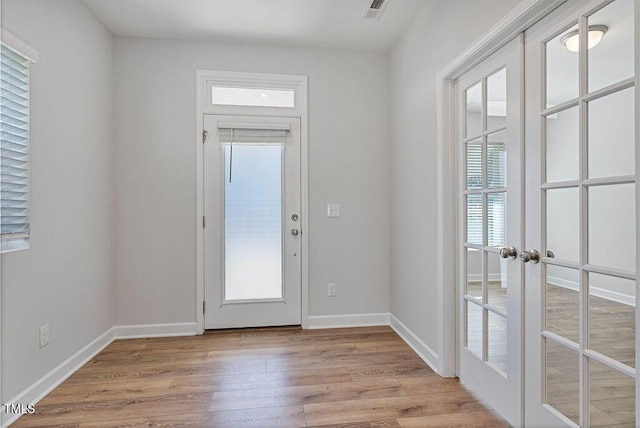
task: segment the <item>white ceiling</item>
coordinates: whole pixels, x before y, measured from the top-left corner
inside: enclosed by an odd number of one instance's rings
[[[406,29],[417,12],[424,4],[426,0],[390,0],[379,21],[368,21],[361,19],[372,0],[83,0],[97,17],[116,35],[138,37],[245,42],[297,46],[303,46],[383,52],[389,51]]]

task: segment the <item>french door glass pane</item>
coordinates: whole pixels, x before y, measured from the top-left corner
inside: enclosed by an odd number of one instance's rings
[[[604,25],[608,27],[599,44],[588,50],[589,80],[589,91],[593,91],[634,76],[634,0],[617,0],[591,15],[588,20],[589,26]]]
[[[579,424],[579,363],[578,354],[574,351],[549,339],[544,339],[546,359],[545,363],[546,403],[550,405],[577,424]]]
[[[568,50],[561,40],[564,35],[578,29],[578,25],[575,25],[545,44],[546,48],[546,103],[547,107],[551,107],[572,99],[578,97],[579,91],[579,67],[578,54]]]
[[[489,311],[488,312],[488,361],[493,364],[502,371],[506,373],[507,371],[507,318]]]
[[[546,133],[546,181],[549,183],[576,180],[579,178],[579,119],[578,108],[574,107],[546,117],[545,119]]]
[[[225,261],[224,280],[225,300],[273,299],[282,298],[282,146],[237,145],[232,147],[227,145],[224,148],[225,159],[224,256]]]
[[[488,246],[497,247],[501,247],[505,245],[506,219],[506,192],[502,192],[498,193],[489,193],[487,196],[487,222]]]
[[[589,315],[588,319],[589,325],[589,348],[599,352],[625,364],[635,368],[635,313],[636,281],[593,273],[589,273],[588,279],[589,283]]]
[[[479,82],[466,90],[466,110],[465,119],[466,125],[465,130],[467,139],[481,134],[483,126],[482,91],[482,82]]]
[[[467,311],[467,331],[466,346],[475,353],[478,357],[482,358],[483,340],[483,307],[468,301],[466,301]]]
[[[482,285],[483,281],[482,278],[483,270],[482,251],[476,249],[466,248],[466,261],[467,281],[465,294],[476,299],[482,303]]]
[[[487,137],[487,188],[501,188],[506,187],[506,174],[507,176],[506,163],[507,156],[506,149],[506,131],[502,131],[491,134]]]
[[[579,341],[579,293],[580,287],[579,274],[578,270],[558,266],[548,265],[547,270],[546,279],[545,330],[555,333],[572,341],[578,343]]]
[[[570,188],[566,189],[554,189],[546,191],[546,238],[547,243],[546,250],[551,251],[556,258],[575,262],[579,262],[579,193],[578,188]]]
[[[472,244],[481,245],[483,244],[483,230],[482,195],[480,194],[471,194],[466,196],[467,204],[467,242]]]
[[[466,171],[467,189],[480,189],[483,187],[482,176],[482,139],[479,138],[466,143]]]
[[[635,273],[636,250],[635,235],[635,184],[622,184],[620,185],[610,185],[596,186],[589,188],[589,263],[606,267],[621,269]]]
[[[589,359],[589,368],[590,416],[591,427],[612,426],[635,426],[635,380],[628,376],[592,359]]]
[[[501,128],[506,126],[507,105],[506,100],[506,68],[504,68],[487,78],[487,129],[489,131]]]
[[[508,293],[507,272],[507,264],[511,261],[508,259],[503,259],[497,253],[487,252],[487,261],[488,283],[487,287],[488,289],[487,296],[489,304],[505,314],[507,313],[507,297]]]
[[[589,118],[588,139],[589,177],[593,178],[631,175],[635,174],[635,131],[634,127],[635,105],[634,88],[630,88],[590,101],[588,108]]]

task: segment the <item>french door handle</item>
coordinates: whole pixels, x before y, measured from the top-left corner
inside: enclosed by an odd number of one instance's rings
[[[536,250],[531,250],[529,251],[523,251],[520,253],[520,257],[521,261],[525,263],[532,262],[533,264],[537,264],[540,260],[540,256],[538,251]]]
[[[504,247],[500,249],[499,254],[501,258],[505,259],[509,258],[510,259],[516,259],[518,254],[516,248],[514,247]]]

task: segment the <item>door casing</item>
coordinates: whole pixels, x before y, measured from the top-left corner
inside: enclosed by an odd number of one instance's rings
[[[205,290],[204,267],[204,231],[202,224],[204,213],[204,160],[203,137],[205,114],[283,117],[298,117],[301,122],[300,140],[301,160],[301,206],[300,217],[302,270],[301,275],[302,310],[301,319],[302,328],[308,328],[309,320],[309,287],[308,238],[309,230],[308,215],[309,211],[308,178],[308,76],[207,70],[197,69],[196,74],[196,110],[195,133],[196,161],[196,215],[194,223],[196,230],[196,299],[195,303],[196,319],[196,334],[204,334],[204,300]],[[214,105],[208,102],[208,93],[213,83],[231,87],[274,88],[291,89],[295,91],[295,107],[285,108]]]

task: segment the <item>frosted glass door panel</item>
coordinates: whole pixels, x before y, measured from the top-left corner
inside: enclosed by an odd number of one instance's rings
[[[224,237],[224,300],[278,299],[283,297],[282,276],[282,146],[256,146],[240,145],[231,147],[227,145],[223,147],[225,152]]]

